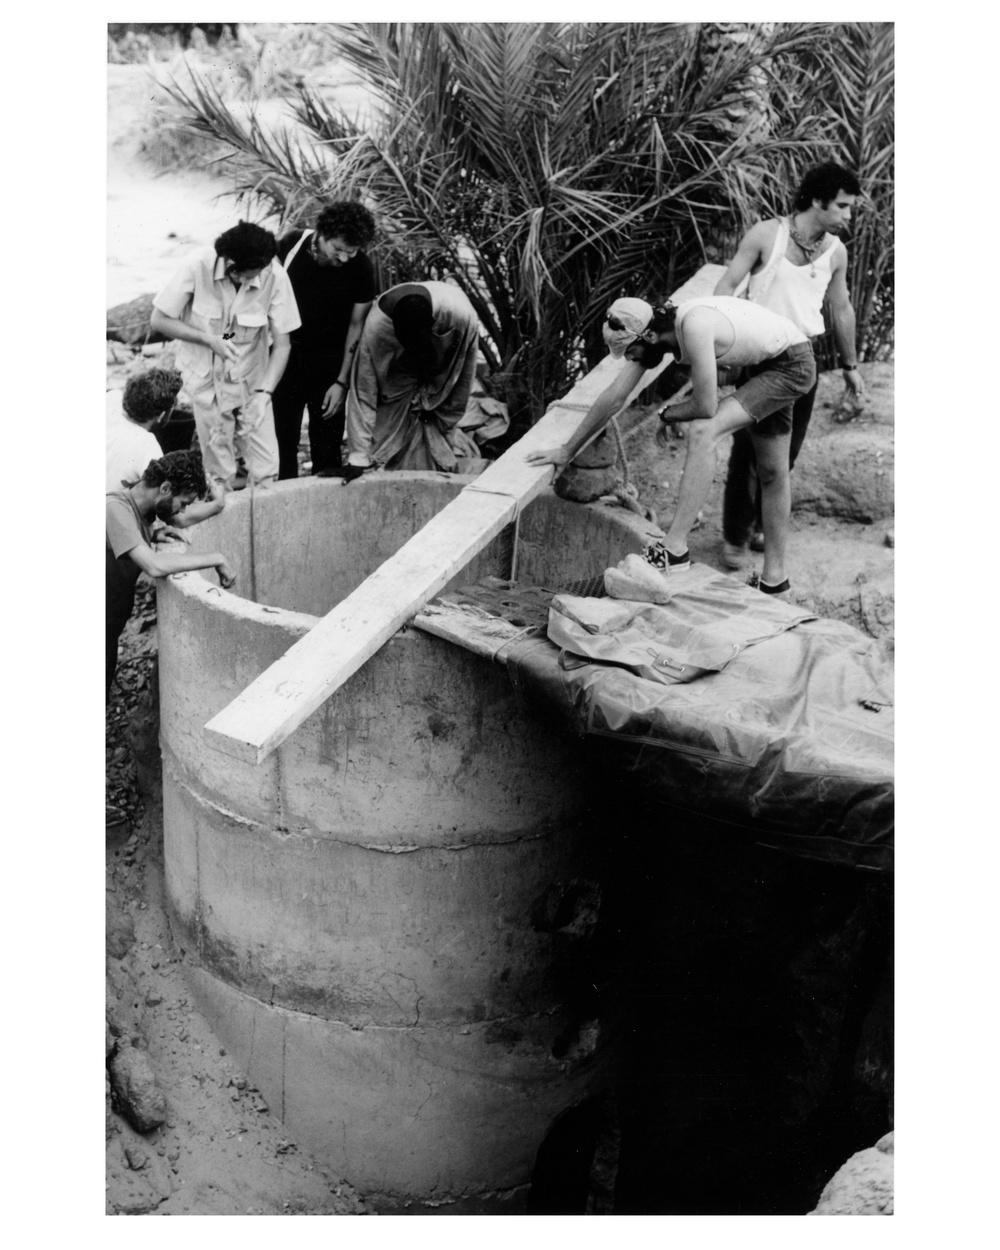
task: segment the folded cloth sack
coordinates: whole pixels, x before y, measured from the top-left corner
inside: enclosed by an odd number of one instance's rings
[[[604,576],[604,585],[607,593],[612,599],[640,601],[663,605],[669,601],[671,593],[666,576],[652,566],[640,556],[634,553],[628,555],[614,567],[606,570]],[[675,575],[671,585],[676,586],[676,578],[681,575]]]

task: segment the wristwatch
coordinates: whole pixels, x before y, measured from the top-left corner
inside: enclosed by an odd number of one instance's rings
[[[841,359],[840,364],[842,371],[847,372],[856,370],[858,367],[858,363],[848,364]]]

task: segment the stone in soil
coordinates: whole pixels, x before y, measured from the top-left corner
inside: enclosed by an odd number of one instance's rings
[[[121,908],[113,897],[108,896],[106,900],[106,949],[109,956],[116,959],[123,959],[135,944],[136,936],[132,920]]]
[[[894,1207],[893,1180],[893,1133],[889,1132],[873,1147],[856,1153],[842,1166],[824,1188],[817,1206],[809,1215],[892,1215]]]
[[[126,1045],[119,1047],[110,1064],[111,1080],[117,1102],[128,1121],[140,1132],[148,1132],[164,1123],[166,1116],[166,1099],[156,1082],[156,1078],[148,1057],[144,1051]]]

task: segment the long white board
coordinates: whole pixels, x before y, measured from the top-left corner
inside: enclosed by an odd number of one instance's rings
[[[553,466],[529,466],[524,459],[531,450],[565,443],[573,436],[594,400],[612,381],[624,362],[606,357],[514,445],[305,635],[204,726],[207,743],[235,757],[259,764],[512,521],[554,478]],[[709,294],[724,271],[719,265],[706,265],[672,297],[676,301]],[[669,354],[657,368],[647,372],[629,396],[626,405],[672,361]]]

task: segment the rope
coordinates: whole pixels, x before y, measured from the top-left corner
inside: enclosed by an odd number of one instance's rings
[[[623,466],[624,476],[623,489],[628,492],[631,485],[629,461],[627,457],[621,432],[617,417],[612,417],[610,425],[614,435],[617,447],[619,457]]]
[[[631,481],[630,468],[617,416],[611,418],[610,425],[614,435],[624,475],[622,486],[610,495],[601,497],[603,501],[615,503],[650,521],[655,525],[657,520],[654,510],[640,503],[638,489]]]

